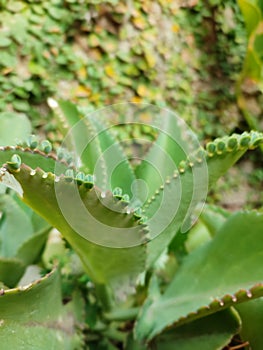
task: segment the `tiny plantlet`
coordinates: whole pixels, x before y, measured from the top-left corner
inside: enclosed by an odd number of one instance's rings
[[[202,147],[195,136],[180,119],[170,112],[158,111],[150,122],[144,122],[145,106],[133,121],[118,123],[102,116],[113,113],[114,109],[87,114],[72,103],[60,101],[52,107],[64,140],[59,149],[46,140],[39,143],[37,136],[30,136],[18,145],[1,146],[0,153],[2,191],[0,201],[2,215],[0,229],[0,338],[4,348],[72,349],[202,349],[213,350],[225,348],[236,349],[253,344],[253,349],[260,349],[261,329],[263,309],[263,273],[261,268],[263,249],[263,215],[261,210],[242,211],[231,213],[215,206],[204,205],[208,191],[222,175],[248,151],[253,150],[263,143],[263,133],[253,131],[218,138]],[[42,274],[22,287],[19,281],[31,265],[42,268]],[[134,123],[139,131],[136,141],[126,133],[125,126]],[[261,309],[261,314],[252,312]]]

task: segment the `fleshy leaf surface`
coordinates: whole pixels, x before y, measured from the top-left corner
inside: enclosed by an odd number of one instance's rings
[[[30,208],[26,208],[18,197],[5,194],[1,194],[0,197],[0,211],[2,212],[2,216],[0,220],[0,280],[10,287],[14,287],[22,275],[27,265],[31,264],[35,262],[44,246],[50,227],[43,219],[33,212]]]
[[[192,252],[180,267],[171,283],[160,297],[148,298],[143,307],[136,326],[136,333],[139,339],[151,339],[168,326],[175,324],[179,325],[215,312],[239,302],[246,301],[263,295],[263,271],[257,267],[261,265],[263,253],[263,215],[255,212],[240,212],[231,216],[221,228],[212,241]]]
[[[75,315],[66,311],[62,304],[61,298],[60,281],[58,273],[55,271],[27,286],[16,288],[18,289],[1,290],[0,297],[0,343],[2,349],[17,349],[40,350],[44,349],[71,350],[81,347],[81,338],[77,334],[75,328]]]
[[[206,150],[200,149],[196,154],[192,155],[178,171],[171,175],[144,207],[144,214],[148,219],[147,224],[149,227],[150,235],[152,239],[147,246],[148,253],[147,260],[147,266],[151,266],[169,244],[178,231],[186,232],[191,226],[191,217],[198,203],[203,203],[206,199],[207,191],[221,176],[225,174],[230,167],[249,149],[253,149],[263,142],[263,134],[253,131],[249,133],[246,132],[240,135],[234,134],[231,136],[217,139],[206,146]]]
[[[12,156],[17,155],[21,158],[21,162],[26,164],[33,169],[40,167],[43,171],[55,173],[57,175],[64,173],[68,169],[69,165],[65,160],[59,160],[57,156],[53,153],[46,154],[37,148],[33,150],[28,147],[25,148],[21,146],[17,145],[18,146],[8,146],[0,148],[0,163],[3,164],[10,160]]]
[[[99,284],[111,283],[120,287],[132,286],[137,275],[145,269],[145,244],[147,231],[145,225],[139,223],[139,218],[135,217],[133,213],[127,212],[127,204],[114,196],[109,192],[102,192],[95,186],[91,186],[84,181],[78,182],[66,176],[57,177],[51,173],[46,173],[39,169],[33,170],[24,164],[17,170],[8,169],[21,185],[23,189],[23,200],[31,207],[62,233],[79,255],[87,271],[92,279]]]
[[[148,199],[152,197],[157,189],[164,183],[168,176],[170,176],[179,168],[180,162],[185,160],[187,156],[200,146],[196,136],[189,129],[183,120],[173,113],[169,112],[165,110],[161,110],[160,113],[165,114],[160,116],[159,122],[154,122],[154,127],[158,132],[158,136],[155,142],[151,146],[149,150],[141,162],[136,168],[136,177],[142,180],[147,184],[148,192]]]
[[[207,316],[203,318],[167,331],[162,334],[156,339],[155,344],[157,350],[172,350],[176,349],[185,350],[220,350],[229,344],[233,336],[239,332],[241,324],[240,319],[234,310],[224,310],[215,314]]]
[[[0,255],[4,257],[11,257],[15,256],[19,248],[26,240],[30,238],[33,233],[33,229],[32,224],[30,218],[26,214],[19,206],[15,200],[9,195],[0,195],[0,210],[3,214],[0,221]]]
[[[241,336],[243,341],[248,341],[251,349],[256,350],[262,350],[263,338],[262,330],[263,318],[263,298],[257,298],[259,299],[252,300],[248,302],[237,305],[236,309],[238,311],[242,321],[242,325]]]
[[[135,177],[132,169],[129,164],[126,156],[120,144],[114,136],[112,132],[111,126],[106,126],[101,117],[103,113],[101,110],[97,112],[82,114],[75,105],[67,101],[59,101],[58,106],[55,110],[56,114],[61,122],[62,128],[61,130],[65,136],[63,143],[71,149],[74,153],[76,158],[80,160],[79,169],[87,173],[95,174],[96,184],[103,190],[112,190],[117,186],[122,188],[123,192],[127,194],[131,197],[132,193],[131,187]]]

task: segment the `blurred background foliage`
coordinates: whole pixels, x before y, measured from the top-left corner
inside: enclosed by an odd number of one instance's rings
[[[242,127],[242,120],[236,103],[235,84],[241,72],[247,46],[246,31],[242,15],[236,0],[190,0],[186,1],[148,0],[127,1],[71,0],[29,1],[1,0],[0,58],[1,82],[0,99],[0,110],[23,112],[29,115],[36,127],[45,122],[43,116],[48,117],[50,113],[46,102],[48,97],[68,99],[87,106],[91,109],[101,106],[123,101],[147,102],[169,107],[176,111],[198,132],[210,137],[218,136]]]
[[[45,133],[51,139],[59,138],[47,101],[48,97],[70,100],[84,106],[91,111],[99,107],[120,102],[145,102],[170,108],[182,116],[198,135],[200,139],[208,140],[215,137],[250,128],[262,129],[262,59],[263,55],[262,12],[261,0],[120,0],[33,0],[22,1],[16,0],[0,0],[0,112],[12,112],[28,114],[34,129]],[[262,169],[255,169],[255,175],[251,176],[253,185],[262,179]]]

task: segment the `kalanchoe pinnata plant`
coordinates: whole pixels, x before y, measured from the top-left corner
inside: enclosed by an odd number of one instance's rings
[[[250,300],[263,296],[263,274],[260,267],[263,251],[263,216],[261,212],[247,211],[231,214],[217,208],[207,207],[201,212],[209,188],[248,150],[252,150],[263,142],[263,134],[253,131],[224,137],[208,143],[204,148],[200,146],[195,136],[180,119],[172,113],[152,107],[128,105],[103,110],[90,114],[70,103],[50,101],[64,140],[59,150],[53,153],[51,143],[46,140],[39,144],[34,136],[19,145],[5,146],[0,148],[1,176],[2,183],[18,192],[24,202],[61,233],[81,260],[86,273],[94,286],[99,308],[95,323],[88,322],[87,337],[83,340],[72,338],[72,322],[67,334],[70,338],[69,349],[81,348],[83,342],[94,348],[161,349],[208,349],[222,349],[237,333],[240,340],[250,341],[257,350],[259,341],[251,337],[251,325],[257,322],[249,312],[256,305]],[[87,299],[75,303],[73,294],[69,316],[73,322],[85,324],[83,317],[77,317],[79,308]],[[16,291],[0,295],[0,311],[2,306],[16,298]],[[16,325],[19,329],[26,327],[27,321],[22,318]],[[60,320],[53,315],[55,324],[63,331]],[[9,318],[7,308],[2,317],[4,322]],[[95,310],[88,302],[87,315]],[[128,137],[131,130],[137,130],[137,136]],[[192,236],[199,237],[193,249]],[[179,259],[179,251],[183,247],[183,259]],[[263,310],[262,301],[258,298],[258,307]],[[43,286],[49,283],[48,278],[39,284]],[[106,114],[110,116],[108,121],[101,117]],[[33,284],[28,289],[41,288]],[[4,336],[8,336],[8,329],[4,328]],[[43,312],[42,322],[48,315]],[[62,343],[55,348],[64,348]],[[151,112],[153,118],[148,122]]]

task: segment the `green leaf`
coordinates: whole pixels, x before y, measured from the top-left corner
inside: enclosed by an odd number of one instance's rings
[[[0,312],[1,316],[0,329],[0,342],[3,349],[11,348],[16,349],[41,350],[43,349],[72,350],[80,347],[81,343],[81,339],[76,333],[74,326],[74,314],[69,312],[62,306],[59,276],[57,272],[52,272],[41,279],[25,287],[14,289],[6,290],[0,294]]]
[[[14,199],[10,196],[6,195],[2,195],[0,198],[0,210],[3,214],[0,223],[0,255],[4,257],[12,257],[16,255],[18,248],[33,234],[33,229],[30,218],[26,214],[19,206]]]
[[[24,44],[28,37],[27,29],[28,23],[27,18],[26,20],[25,16],[21,16],[21,14],[13,14],[12,17],[12,21],[11,19],[12,24],[9,28],[10,32],[10,36],[12,36],[15,41],[22,45]]]
[[[168,326],[174,324],[179,325],[207,315],[240,302],[246,301],[263,295],[263,271],[257,267],[261,264],[263,253],[263,242],[262,238],[263,226],[263,215],[255,212],[240,212],[231,216],[221,228],[213,240],[190,254],[179,268],[173,280],[161,296],[147,299],[138,318],[136,333],[139,339],[151,339]]]
[[[261,11],[262,14],[263,12],[263,5],[261,1],[262,0],[257,0],[256,2],[258,7]]]
[[[210,235],[213,236],[215,235],[224,223],[231,214],[231,213],[218,206],[210,205],[206,205],[203,211],[202,212],[200,219],[205,225],[209,231]]]
[[[0,222],[0,270],[1,268],[0,280],[10,287],[14,287],[22,275],[27,265],[32,264],[38,257],[45,244],[50,227],[46,222],[35,214],[32,214],[32,211],[29,207],[26,212],[21,206],[20,200],[16,199],[9,195],[0,195],[0,208],[2,215]],[[35,222],[37,219],[37,228],[32,219],[33,217]]]
[[[89,115],[88,118],[90,125],[92,125],[94,129],[94,137],[97,138],[100,146],[100,154],[94,165],[94,172],[97,185],[104,190],[109,189],[112,191],[117,187],[122,188],[123,192],[131,197],[133,196],[132,188],[132,184],[135,179],[135,176],[126,156],[117,140],[113,137],[110,126],[106,127],[98,120],[98,116]],[[88,160],[93,153],[93,146],[86,156]],[[89,145],[87,145],[87,150],[89,149]]]
[[[9,46],[12,42],[3,32],[1,33],[0,34],[0,45],[1,49],[3,47],[5,47]]]
[[[189,154],[200,146],[196,137],[192,132],[190,132],[183,120],[174,114],[163,110],[164,115],[159,116],[158,122],[153,121],[154,128],[158,131],[158,136],[156,142],[153,143],[149,151],[136,169],[136,177],[142,180],[144,180],[147,185],[148,191],[148,199],[154,195],[156,190],[164,183],[168,176],[172,176],[175,170],[179,169],[180,162],[185,160]]]
[[[2,112],[0,115],[0,146],[14,145],[19,141],[24,140],[31,132],[31,125],[27,117],[23,114],[19,114],[11,112]]]
[[[52,153],[46,154],[37,148],[31,149],[28,147],[24,148],[20,146],[7,146],[0,148],[0,164],[4,164],[11,160],[12,156],[17,155],[21,158],[21,162],[28,165],[33,169],[40,168],[47,172],[52,172],[58,175],[65,172],[68,169],[69,165],[66,159],[59,160],[57,156]]]
[[[247,33],[249,37],[250,36],[256,28],[261,19],[261,14],[260,9],[257,5],[255,1],[247,0],[238,0],[238,3],[242,11],[243,15],[244,16],[247,29]]]
[[[19,99],[12,101],[12,104],[15,110],[22,112],[28,112],[30,110],[30,106],[28,102],[24,100],[17,100]]]
[[[262,326],[263,322],[263,298],[257,298],[259,299],[252,300],[248,302],[237,305],[236,309],[238,311],[242,321],[242,325],[241,336],[244,341],[248,341],[251,349],[256,350],[261,350],[263,342]]]
[[[127,204],[112,196],[110,192],[104,193],[94,186],[90,189],[90,185],[83,181],[78,184],[70,178],[63,176],[59,178],[50,173],[44,173],[40,168],[32,173],[32,169],[22,164],[20,169],[14,171],[13,175],[23,188],[23,200],[50,223],[60,231],[73,247],[83,262],[88,273],[93,280],[100,284],[109,284],[120,287],[120,293],[127,287],[132,286],[137,275],[145,269],[145,248],[143,244],[146,239],[146,229],[132,213],[128,213],[126,208]]]
[[[234,310],[225,310],[203,318],[177,328],[173,328],[157,337],[155,344],[157,350],[172,350],[176,349],[185,350],[217,350],[222,349],[229,344],[233,336],[239,332],[241,324],[240,319]]]
[[[12,1],[8,1],[7,8],[9,10],[12,12],[19,12],[23,10],[26,6],[27,5],[20,1],[16,1],[10,0]]]
[[[211,240],[211,236],[209,230],[208,232],[207,228],[202,221],[200,221],[194,225],[189,231],[187,234],[185,233],[186,237],[187,235],[187,240],[186,240],[184,245],[187,252],[190,253],[194,250]]]
[[[261,60],[262,62],[263,58],[263,34],[258,34],[255,38],[254,44],[254,48],[255,50],[258,54],[258,56]]]
[[[21,260],[27,265],[31,264],[38,260],[45,244],[50,230],[50,226],[47,224],[38,231],[34,231],[34,235],[33,235],[22,245],[20,247],[17,252],[16,257]]]
[[[175,172],[173,176],[165,182],[144,207],[144,215],[149,218],[147,224],[149,228],[151,240],[147,246],[148,254],[148,266],[151,266],[158,257],[167,247],[180,228],[185,233],[191,226],[189,223],[192,215],[198,203],[205,201],[208,189],[213,186],[218,179],[249,149],[254,148],[263,142],[263,134],[252,131],[250,134],[246,132],[240,135],[234,134],[228,137],[219,138],[207,145],[205,150],[199,149],[197,153],[189,156],[184,165],[179,168],[179,172]]]
[[[79,111],[75,105],[70,102],[60,100],[57,106],[55,101],[53,108],[57,117],[60,122],[61,130],[65,136],[64,145],[74,152],[76,158],[81,160],[80,169],[87,173],[95,174],[96,184],[103,190],[112,190],[117,186],[122,188],[123,192],[127,194],[131,197],[132,193],[131,185],[135,177],[125,155],[117,141],[113,136],[110,127],[106,127],[102,124],[101,115],[97,113],[89,113],[85,116]]]
[[[0,257],[0,281],[2,282],[7,286],[11,288],[15,286],[22,276],[25,270],[26,266],[22,260],[17,258],[8,258]]]
[[[7,52],[1,52],[0,59],[0,64],[6,67],[11,68],[15,68],[18,63],[17,57]],[[12,101],[12,98],[11,99]]]
[[[243,72],[241,73],[245,76],[255,80],[258,81],[261,79],[261,70],[262,65],[259,58],[254,50],[248,49],[244,63]]]

